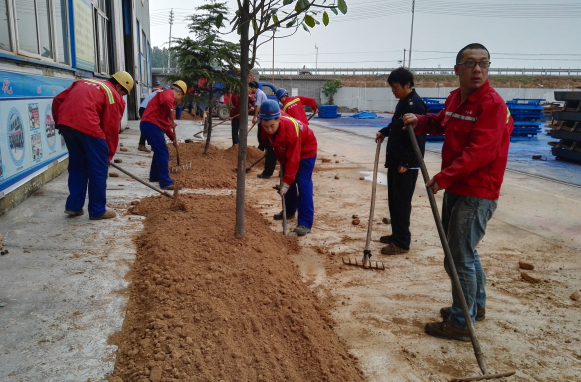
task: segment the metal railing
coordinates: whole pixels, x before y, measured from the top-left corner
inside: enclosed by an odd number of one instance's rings
[[[274,68],[274,75],[378,75],[387,75],[397,68],[328,68],[308,69],[286,68]],[[560,68],[556,69],[550,68],[495,68],[491,67],[489,70],[489,75],[550,75],[573,76],[581,76],[581,68]],[[454,75],[454,68],[411,68],[414,73],[420,75]],[[152,68],[153,74],[172,74],[177,72],[177,68]],[[272,69],[262,68],[256,68],[261,75],[272,75]]]
[[[387,75],[397,68],[328,68],[308,69],[286,68],[274,68],[274,75],[296,75],[309,73],[311,75]],[[556,69],[550,68],[494,68],[492,66],[489,70],[489,75],[553,75],[576,76],[581,75],[581,68],[574,69],[572,68],[560,68]],[[454,68],[411,68],[415,74],[426,75],[454,75]],[[272,75],[273,70],[266,68],[256,68],[261,75]]]

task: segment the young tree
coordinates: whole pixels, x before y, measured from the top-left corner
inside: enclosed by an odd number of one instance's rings
[[[292,35],[301,27],[308,32],[317,25],[323,23],[326,27],[330,20],[328,10],[337,15],[340,11],[343,15],[347,13],[347,6],[345,0],[237,0],[238,9],[231,23],[240,36],[241,57],[240,62],[240,103],[241,107],[240,122],[240,140],[238,158],[236,204],[236,237],[243,237],[244,230],[245,182],[246,168],[248,105],[248,93],[243,90],[248,88],[248,79],[249,71],[254,67],[258,47],[274,39],[274,34],[270,32],[276,28],[279,34],[276,38],[283,38]],[[263,41],[259,41],[260,36],[269,36]]]
[[[163,68],[163,69],[167,68],[168,54],[168,49],[164,47],[163,50],[155,45],[152,49],[152,65],[151,63],[152,68]],[[175,69],[176,63],[175,57],[171,57],[171,67]]]
[[[212,129],[212,110],[221,96],[227,93],[234,85],[238,85],[239,80],[235,73],[240,62],[240,45],[223,40],[220,36],[219,30],[224,26],[227,21],[228,9],[225,3],[221,3],[214,0],[210,0],[207,4],[197,7],[196,14],[189,16],[190,23],[188,27],[194,38],[178,38],[174,40],[175,45],[171,49],[177,59],[178,69],[178,74],[171,76],[171,79],[181,79],[193,85],[194,93],[187,96],[198,104],[204,104],[207,108],[207,116],[204,122],[204,126],[207,131],[205,153],[209,151]]]

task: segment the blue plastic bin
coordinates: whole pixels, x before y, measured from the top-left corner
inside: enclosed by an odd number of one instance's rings
[[[175,110],[176,116],[176,120],[180,120],[181,118],[181,116],[183,111],[183,107],[177,107]]]

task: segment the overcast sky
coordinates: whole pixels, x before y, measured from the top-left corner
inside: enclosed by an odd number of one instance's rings
[[[456,52],[468,43],[477,42],[484,44],[490,50],[492,67],[554,68],[581,68],[581,0],[454,0],[450,1],[430,0],[417,0],[413,31],[412,68],[453,66]],[[409,49],[410,39],[412,0],[346,0],[349,9],[346,15],[331,14],[329,26],[318,25],[309,34],[301,28],[293,36],[275,41],[275,68],[314,68],[317,64],[316,46],[318,46],[318,68],[398,67],[403,58],[403,49]],[[169,40],[169,12],[172,6],[176,14],[172,32],[173,37],[184,37],[189,34],[184,17],[195,12],[197,6],[204,4],[204,0],[150,0],[152,46],[160,46]],[[258,57],[263,68],[272,68],[272,42],[259,48]],[[226,0],[234,13],[236,0]],[[231,34],[225,38],[236,42],[239,35]]]

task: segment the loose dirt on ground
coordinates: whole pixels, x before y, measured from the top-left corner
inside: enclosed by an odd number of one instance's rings
[[[168,198],[148,197],[130,208],[132,213],[145,216],[143,231],[136,237],[137,257],[130,275],[129,300],[122,330],[110,340],[118,347],[115,370],[110,381],[251,381],[363,381],[363,376],[354,359],[332,329],[333,323],[326,306],[306,287],[292,258],[299,251],[297,242],[271,230],[262,216],[252,208],[246,209],[246,236],[240,240],[234,237],[235,198],[230,196],[181,195],[182,207],[176,209]]]
[[[233,146],[225,150],[219,149],[211,145],[208,153],[204,154],[205,142],[197,142],[193,143],[185,143],[180,145],[179,150],[181,164],[191,162],[193,168],[170,174],[171,178],[182,186],[188,188],[215,188],[234,189],[236,186],[236,172],[238,153],[238,146]],[[250,165],[264,156],[263,152],[254,147],[247,147],[247,164]],[[170,144],[168,144],[168,149],[170,153],[170,160],[169,167],[177,166],[176,155],[176,149]]]
[[[201,121],[202,119],[203,118],[192,114],[185,110],[183,110],[182,113],[180,120],[197,121]]]

